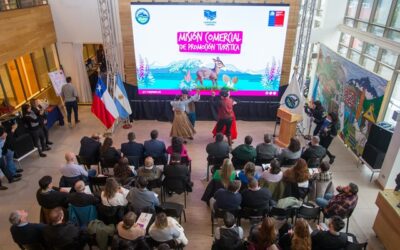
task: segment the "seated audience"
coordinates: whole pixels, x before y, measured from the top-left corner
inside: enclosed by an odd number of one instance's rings
[[[0,156],[1,156],[0,161],[1,161],[0,165],[0,169],[3,170],[3,173],[6,177],[9,183],[17,182],[17,181],[21,180],[23,169],[17,169],[14,162],[14,156],[16,144],[16,136],[15,132],[18,125],[14,124],[8,132],[5,131],[4,127],[0,126],[0,148],[2,152]]]
[[[242,191],[241,196],[242,194],[242,200],[241,207],[243,207],[255,209],[265,209],[276,204],[275,201],[273,201],[271,192],[266,188],[260,188],[258,182],[255,178],[250,178],[249,181],[248,188]]]
[[[92,205],[96,205],[100,203],[100,199],[92,194],[89,194],[85,193],[85,184],[82,180],[75,182],[74,188],[75,192],[72,192],[68,194],[68,198],[67,199],[68,203],[76,207],[83,207]]]
[[[316,230],[312,233],[312,250],[338,249],[345,249],[347,242],[347,234],[339,232],[344,228],[345,224],[343,220],[338,216],[332,216],[329,222],[327,231],[323,231],[321,227],[318,226]]]
[[[76,226],[70,223],[63,223],[64,213],[61,207],[56,208],[52,209],[49,216],[50,220],[50,225],[47,225],[43,230],[43,237],[45,241],[45,244],[52,247],[51,249],[82,249],[86,245],[87,239],[84,231],[82,231]]]
[[[100,157],[103,158],[105,163],[110,166],[114,166],[118,162],[121,157],[121,155],[113,146],[112,148],[113,142],[113,141],[110,137],[106,137],[100,149]]]
[[[256,146],[257,160],[261,161],[265,160],[269,160],[273,159],[278,156],[279,152],[279,148],[275,145],[273,144],[272,140],[273,140],[271,135],[269,134],[265,134],[264,137],[264,142],[259,144]]]
[[[60,171],[61,175],[68,178],[77,177],[82,176],[83,180],[88,181],[88,176],[94,176],[96,175],[96,171],[95,169],[91,169],[87,171],[85,169],[83,166],[79,165],[74,162],[75,158],[75,154],[71,152],[69,152],[65,154],[66,165],[65,163],[65,165],[61,167]]]
[[[314,173],[311,178],[314,180],[322,182],[328,182],[332,180],[332,172],[328,171],[330,170],[330,164],[326,161],[322,161],[318,169],[318,172]]]
[[[303,158],[307,163],[310,159],[315,158],[319,158],[321,162],[322,160],[326,154],[326,149],[320,145],[319,146],[320,138],[317,136],[313,136],[311,140],[311,145],[302,153],[301,158]]]
[[[327,193],[324,198],[317,198],[316,203],[322,208],[325,215],[329,217],[336,215],[342,217],[340,218],[344,218],[356,207],[358,200],[358,195],[357,197],[358,190],[358,186],[353,183],[349,183],[349,185],[344,187],[340,186],[336,188],[339,193],[335,196],[331,193]]]
[[[147,177],[145,178],[149,181],[160,179],[162,172],[158,167],[154,165],[154,161],[152,157],[148,157],[145,159],[144,166],[140,167],[137,172],[138,176],[140,176]]]
[[[130,166],[129,163],[128,159],[126,157],[122,157],[118,162],[119,163],[115,165],[113,170],[114,176],[122,185],[124,185],[131,180],[132,177],[134,177],[135,173],[134,167]]]
[[[232,154],[234,158],[242,162],[255,162],[256,156],[257,156],[255,148],[251,145],[253,140],[251,136],[246,136],[245,139],[245,143],[238,146],[232,151]]]
[[[193,183],[190,180],[190,174],[189,169],[186,165],[182,164],[181,163],[181,155],[177,153],[173,153],[171,157],[170,164],[166,166],[165,167],[163,173],[165,177],[165,179],[176,179],[178,178],[184,180],[184,181],[186,185],[186,190],[191,192]]]
[[[100,139],[100,135],[96,133],[89,137],[85,136],[81,139],[80,144],[79,156],[82,156],[86,158],[91,165],[96,165],[99,163],[100,159],[100,150],[101,146]]]
[[[123,155],[124,156],[135,156],[140,157],[141,160],[144,156],[144,148],[143,144],[135,142],[135,139],[136,137],[134,132],[130,132],[129,134],[128,132],[128,142],[126,143],[122,143],[121,146],[121,152]],[[137,167],[139,166],[134,166]]]
[[[248,183],[248,179],[251,178],[255,178],[257,181],[260,177],[260,176],[258,172],[256,172],[256,168],[254,163],[250,162],[249,162],[245,164],[244,169],[239,172],[238,177],[242,184],[247,185]]]
[[[296,137],[292,137],[290,140],[290,142],[287,148],[282,149],[281,152],[278,157],[281,164],[285,162],[285,160],[292,160],[299,159],[301,156],[301,146],[300,142]]]
[[[226,212],[223,219],[224,221],[224,225],[216,228],[214,235],[214,241],[212,249],[224,250],[229,249],[235,250],[240,248],[243,244],[243,229],[235,224],[236,220],[235,216],[232,213]]]
[[[119,222],[117,226],[117,231],[119,236],[124,239],[134,241],[132,240],[136,240],[139,237],[145,236],[146,232],[145,231],[140,225],[136,224],[136,221],[137,217],[135,213],[130,211],[131,212],[126,213],[124,217],[123,216],[123,221]]]
[[[55,187],[53,187],[52,181],[52,177],[50,176],[44,176],[39,180],[39,184],[40,188],[37,192],[36,195],[37,200],[40,206],[45,208],[48,209],[52,209],[59,206],[64,207],[68,207],[68,200],[67,202],[68,193],[66,192],[62,192],[65,190]]]
[[[306,220],[302,218],[297,218],[293,229],[291,229],[284,235],[279,239],[279,245],[282,250],[311,250],[311,238],[310,233],[309,226]]]
[[[280,163],[277,159],[273,159],[270,163],[270,167],[263,172],[262,175],[263,180],[270,183],[275,183],[280,182],[283,176],[283,172],[282,172],[280,167]]]
[[[215,142],[209,143],[206,148],[206,151],[208,155],[208,157],[221,158],[225,158],[223,157],[229,158],[229,145],[227,142],[223,141],[224,137],[225,136],[221,133],[217,133],[215,137]]]
[[[168,155],[172,155],[174,153],[180,154],[181,157],[187,157],[189,161],[190,160],[187,150],[184,144],[183,143],[183,139],[180,137],[172,137],[171,141],[171,145],[169,146],[168,147],[166,151]]]
[[[213,177],[214,180],[217,180],[222,182],[223,186],[227,187],[230,182],[236,179],[236,172],[232,163],[230,159],[225,159],[222,166],[221,165],[221,169],[215,171]]]
[[[171,217],[167,217],[167,215],[163,212],[157,214],[154,223],[150,226],[149,230],[149,234],[152,239],[158,242],[164,242],[175,239],[179,244],[186,245],[189,243],[184,233],[184,229],[175,219]]]
[[[32,245],[36,244],[43,245],[44,241],[43,240],[42,234],[45,224],[30,223],[28,220],[28,213],[24,210],[16,210],[11,213],[9,217],[9,221],[12,225],[10,229],[11,234],[14,242],[20,246],[27,245]]]
[[[147,188],[148,182],[146,178],[141,176],[139,176],[135,182],[136,186],[130,190],[127,196],[127,199],[130,205],[131,210],[139,214],[142,210],[146,208],[150,208],[151,210],[155,210],[155,206],[159,205],[159,201],[156,193],[148,190]]]
[[[248,250],[266,250],[264,249],[273,250],[278,250],[278,248],[275,244],[275,243],[277,236],[277,231],[276,231],[273,218],[269,217],[265,217],[261,223],[252,227],[248,238],[249,245],[248,246]]]
[[[153,158],[164,158],[165,162],[166,160],[166,147],[163,141],[158,140],[158,131],[156,130],[152,130],[150,134],[151,138],[151,139],[144,142],[144,154],[145,156],[149,156]]]
[[[309,179],[310,178],[308,169],[307,164],[304,159],[299,159],[294,167],[291,168],[286,170],[283,174],[283,181],[289,183],[297,183],[299,186],[307,188]]]
[[[128,202],[126,198],[129,192],[130,191],[120,186],[120,184],[114,179],[116,178],[107,178],[106,183],[104,189],[105,190],[101,192],[101,200],[103,205],[108,206],[125,206],[129,203]]]
[[[215,202],[214,205],[211,199],[210,204],[211,208],[216,209],[222,209],[230,211],[239,209],[242,202],[242,197],[240,193],[239,192],[241,186],[241,182],[236,180],[235,181],[231,181],[228,185],[227,189],[220,189],[214,194],[214,198]]]

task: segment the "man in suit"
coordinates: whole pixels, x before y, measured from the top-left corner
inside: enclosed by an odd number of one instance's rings
[[[303,158],[307,163],[309,159],[314,158],[318,158],[321,160],[325,157],[326,153],[326,149],[320,145],[319,146],[320,138],[317,136],[313,136],[311,141],[311,145],[302,153],[301,158]],[[311,167],[313,166],[308,166]]]
[[[229,144],[223,140],[224,137],[222,133],[217,133],[215,137],[215,142],[209,143],[206,148],[206,150],[208,154],[209,157],[221,158],[225,157],[228,158],[229,156]]]
[[[158,131],[156,130],[152,130],[150,136],[151,136],[151,140],[148,140],[144,142],[144,152],[145,156],[150,156],[153,158],[159,158],[163,157],[166,163],[166,149],[165,145],[163,141],[157,140],[158,136]]]
[[[28,213],[24,210],[17,210],[10,213],[9,220],[12,225],[10,229],[11,234],[14,242],[20,246],[27,245],[31,245],[36,244],[43,245],[43,239],[42,234],[45,224],[29,223],[28,218]]]
[[[90,137],[85,136],[80,140],[81,148],[80,146],[79,156],[82,156],[88,159],[90,165],[96,165],[99,163],[100,159],[100,149],[101,145],[100,140],[100,135],[98,134],[94,134]]]
[[[126,143],[122,143],[121,146],[121,151],[125,157],[130,156],[136,156],[141,158],[139,159],[142,159],[144,154],[144,148],[143,144],[135,142],[135,134],[134,132],[130,132],[129,134],[128,132],[128,142]]]
[[[271,192],[266,188],[261,188],[258,183],[258,181],[254,178],[250,178],[249,180],[248,189],[242,191],[242,207],[245,207],[255,209],[263,209],[276,204],[275,201],[273,201]]]
[[[177,153],[175,153],[171,155],[171,157],[170,164],[166,166],[165,167],[163,171],[165,178],[164,180],[172,179],[180,178],[178,179],[183,179],[186,184],[186,188],[187,192],[192,190],[192,185],[193,185],[190,180],[190,175],[189,170],[187,165],[181,164],[181,155]]]

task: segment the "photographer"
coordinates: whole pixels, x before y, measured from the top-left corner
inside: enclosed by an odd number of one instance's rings
[[[39,104],[39,100],[37,99],[31,99],[31,103],[32,111],[37,115],[35,116],[39,117],[39,126],[42,128],[45,138],[46,145],[51,145],[54,144],[50,141],[49,140],[49,135],[47,127],[47,111]]]
[[[325,110],[320,101],[314,101],[311,107],[306,104],[305,108],[305,112],[310,116],[313,118],[313,122],[317,125],[316,126],[313,133],[314,137],[315,136],[319,134],[320,130],[325,118]]]

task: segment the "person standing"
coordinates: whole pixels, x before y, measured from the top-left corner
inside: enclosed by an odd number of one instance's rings
[[[49,139],[49,133],[47,127],[47,111],[43,109],[43,108],[40,104],[38,99],[31,99],[31,104],[32,110],[39,118],[39,124],[42,129],[45,136],[46,142],[47,145],[51,145],[53,144]]]
[[[318,100],[314,102],[312,107],[306,106],[306,113],[311,116],[312,116],[313,120],[313,121],[316,125],[316,126],[313,133],[314,136],[318,134],[324,121],[325,117],[325,110],[320,101],[318,101]]]
[[[193,127],[195,127],[196,118],[195,107],[195,103],[193,102],[196,102],[200,100],[200,95],[194,95],[190,102],[185,105],[185,111],[187,115],[189,120]],[[189,96],[189,94],[188,90],[184,89],[182,91],[182,100],[187,100],[191,98],[191,96]]]
[[[338,118],[337,113],[331,111],[325,119],[321,127],[321,129],[319,133],[320,137],[320,145],[326,149],[326,155],[328,155],[330,164],[333,164],[336,156],[331,153],[328,149],[335,136],[338,134],[338,129],[339,127],[338,122]]]
[[[74,115],[75,121],[76,124],[80,122],[78,118],[78,104],[77,106],[78,97],[76,89],[72,84],[72,78],[70,77],[66,77],[66,80],[67,84],[63,85],[61,92],[61,96],[65,104],[67,112],[67,118],[69,126],[71,127],[71,118],[72,110],[74,111]]]
[[[233,106],[237,103],[232,99],[230,98],[229,93],[229,92],[225,90],[221,90],[220,95],[220,99],[217,103],[215,100],[215,93],[213,90],[212,95],[212,101],[214,105],[216,104],[218,108],[218,120],[216,130],[217,133],[220,133],[223,129],[225,126],[225,134],[228,140],[228,143],[230,147],[232,145],[231,130],[232,122],[234,115]]]
[[[28,128],[31,135],[33,139],[34,145],[38,150],[40,157],[47,157],[45,156],[47,155],[42,152],[48,150],[52,149],[45,143],[45,136],[39,122],[40,118],[33,112],[30,105],[25,103],[22,107],[22,112],[25,123]]]

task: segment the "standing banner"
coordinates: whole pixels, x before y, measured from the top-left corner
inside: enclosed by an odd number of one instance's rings
[[[66,79],[63,70],[55,70],[57,71],[49,72],[48,74],[49,76],[54,89],[57,96],[60,96],[61,94],[62,87],[65,83],[66,85]]]

